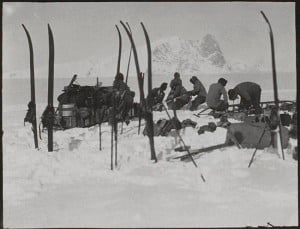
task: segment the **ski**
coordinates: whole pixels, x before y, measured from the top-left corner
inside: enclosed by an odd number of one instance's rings
[[[25,31],[27,38],[29,46],[30,58],[30,75],[31,95],[31,100],[28,105],[29,110],[28,111],[29,115],[31,112],[31,116],[29,119],[25,119],[28,117],[27,114],[24,121],[28,121],[32,123],[32,128],[34,136],[34,140],[35,148],[38,148],[38,139],[37,128],[36,109],[35,89],[35,83],[34,64],[34,57],[32,41],[29,33],[24,24],[22,24],[22,26]]]
[[[129,71],[131,59],[132,51],[132,45],[130,51],[129,56],[128,63],[127,67],[126,78],[125,82],[127,86],[128,81]],[[132,33],[132,32],[128,22],[126,22],[126,24],[130,32],[131,35]]]
[[[112,124],[114,128],[113,128],[115,144],[115,166],[117,166],[117,154],[118,154],[117,150],[118,132],[118,123],[115,116],[116,116],[116,112],[115,107],[116,106],[115,102],[115,98],[113,98],[113,111]],[[119,43],[118,59],[117,68],[117,74],[120,73],[121,54],[122,50],[122,39],[120,31],[117,25],[115,25],[118,33]]]
[[[147,46],[148,62],[148,95],[151,92],[152,88],[152,60],[151,45],[149,37],[146,29],[143,23],[141,22],[142,29],[143,29],[146,41]]]
[[[154,135],[154,131],[153,116],[152,107],[147,105],[146,116],[148,116],[147,128],[149,131],[149,138],[151,150],[151,160],[153,160],[157,161],[156,155],[155,152]],[[147,48],[148,62],[148,70],[147,68],[148,74],[148,96],[151,92],[152,90],[152,58],[151,45],[150,41],[149,36],[145,27],[143,23],[141,21],[141,25],[145,36]]]
[[[48,105],[49,119],[48,128],[47,126],[48,134],[48,152],[52,152],[53,150],[53,133],[54,113],[53,101],[54,81],[54,40],[52,31],[50,26],[48,23],[48,27],[49,47],[49,58],[48,85]]]
[[[128,36],[132,46],[133,52],[135,63],[137,75],[139,89],[140,91],[140,103],[143,103],[143,105],[145,101],[143,87],[141,79],[141,74],[142,74],[140,70],[138,59],[138,57],[134,41],[130,32],[126,26],[121,20],[120,22],[121,24],[125,30]]]
[[[235,136],[228,130],[227,135],[228,133],[229,140],[224,143],[208,147],[199,149],[189,149],[190,155],[188,154],[178,156],[173,158],[174,159],[180,159],[181,161],[188,160],[190,161],[191,155],[193,156],[201,153],[205,153],[210,152],[214,150],[223,148],[235,145],[238,149],[240,149],[242,148]],[[183,149],[181,150],[184,151],[188,151],[184,149]],[[186,148],[188,149],[188,147]]]
[[[126,76],[125,82],[127,86],[128,85],[128,81],[129,71],[131,59],[132,49],[132,47],[131,47],[129,55],[128,63],[127,67]],[[131,29],[127,21],[126,24],[131,34]],[[123,132],[123,122],[122,120],[121,133],[122,134]]]
[[[121,34],[119,29],[117,25],[115,25],[118,33],[119,41],[119,47],[118,56],[117,71],[117,75],[120,71],[120,65],[121,59],[122,43]]]
[[[176,156],[170,157],[168,158],[171,159],[180,159],[182,161],[187,159],[188,157],[189,159],[191,154],[193,156],[202,153],[204,153],[212,151],[218,149],[219,149],[230,146],[226,143],[221,143],[223,144],[220,144],[204,148],[198,149],[191,149],[188,147],[186,148],[189,148],[190,155],[188,154],[184,154]],[[187,151],[186,149],[182,148],[183,149],[178,152],[183,152]]]
[[[274,41],[273,34],[270,22],[266,16],[263,11],[260,11],[263,17],[268,25],[269,29],[270,42],[271,48],[272,68],[273,82],[274,98],[277,116],[278,123],[278,127],[275,130],[276,135],[277,133],[277,149],[279,154],[279,149],[281,149],[282,156],[283,160],[285,159],[284,152],[282,145],[282,127],[280,118],[278,92],[277,82],[276,71],[275,56]]]
[[[146,126],[150,124],[151,127],[151,121],[152,115],[148,114],[146,104],[145,95],[144,97],[143,81],[143,77],[141,72],[140,69],[136,47],[133,39],[132,34],[126,26],[122,21],[120,21],[130,40],[133,52],[135,63],[137,75],[138,83],[140,94],[140,103],[142,108],[145,113]],[[154,150],[154,141],[152,146],[150,145],[151,155],[151,157],[152,159],[152,155],[156,155]],[[151,137],[149,137],[149,135],[148,135],[150,143],[151,145],[152,143]],[[156,156],[153,158],[155,158],[154,161],[156,158]],[[152,119],[152,123],[153,125],[153,121]]]

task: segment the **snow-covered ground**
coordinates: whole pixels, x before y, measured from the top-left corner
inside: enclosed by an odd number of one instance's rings
[[[34,150],[33,137],[30,124],[23,125],[23,121],[26,111],[26,104],[14,104],[5,99],[3,109],[3,171],[4,227],[173,227],[264,226],[269,222],[273,225],[298,225],[298,170],[297,161],[293,160],[290,147],[285,150],[286,160],[280,159],[273,149],[258,150],[254,164],[249,168],[247,167],[254,149],[238,149],[234,146],[210,152],[197,159],[198,169],[191,162],[167,161],[168,157],[175,154],[174,148],[181,144],[175,133],[167,137],[155,137],[155,147],[159,163],[153,163],[150,159],[148,138],[137,134],[138,121],[132,121],[127,127],[124,123],[123,134],[119,135],[118,144],[118,167],[110,171],[110,127],[104,123],[102,127],[102,151],[99,150],[99,127],[71,129],[54,133],[54,152],[47,152],[47,135],[43,132],[39,150]],[[194,149],[225,143],[226,130],[220,127],[213,133],[197,134],[197,129],[189,127],[179,131],[188,146]],[[190,111],[178,111],[179,120],[189,118],[197,122],[197,127],[217,120],[207,116],[196,118]],[[295,99],[295,90],[284,90],[279,94],[291,99]],[[153,119],[168,118],[164,112],[156,112]],[[39,117],[46,104],[39,101],[37,108]],[[272,98],[272,91],[265,91],[265,100]],[[4,86],[4,92],[13,89]],[[207,181],[202,182],[201,173]],[[298,144],[291,141],[292,145]]]

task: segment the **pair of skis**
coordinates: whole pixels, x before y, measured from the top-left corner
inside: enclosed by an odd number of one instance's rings
[[[115,116],[116,116],[116,112],[115,107],[116,106],[115,101],[115,97],[113,97],[112,117],[111,139],[111,170],[113,170],[114,165],[117,166],[117,158],[118,154],[117,150],[118,132],[118,123]],[[117,66],[117,70],[116,74],[117,76],[120,72],[121,57],[122,51],[122,37],[119,29],[117,25],[114,26],[116,27],[118,34],[119,42],[118,57]],[[131,47],[128,63],[128,65],[126,77],[126,85],[128,79],[129,69],[131,56],[131,52],[132,48]],[[128,23],[126,23],[130,32],[131,34],[131,30],[130,27]],[[122,123],[122,131],[123,129],[123,121]],[[113,160],[115,158],[114,162],[113,164]],[[115,151],[115,155],[114,152],[114,150]]]
[[[133,51],[137,72],[138,83],[140,92],[140,102],[142,106],[145,113],[146,124],[150,132],[149,137],[151,156],[151,160],[157,161],[156,155],[155,153],[153,127],[153,121],[152,110],[148,108],[146,102],[144,94],[143,83],[143,75],[140,70],[139,65],[138,59],[137,52],[130,27],[128,23],[124,24],[121,20],[120,23],[124,28],[128,36],[131,43],[131,47],[126,76],[126,83],[127,85],[131,56],[131,52]],[[117,166],[117,135],[118,125],[117,121],[115,117],[115,99],[113,98],[112,118],[111,139],[111,170],[113,170],[114,164]],[[152,89],[152,68],[151,51],[150,40],[147,32],[142,22],[141,24],[145,35],[147,45],[148,57],[148,91],[150,92]],[[120,73],[120,68],[122,48],[122,39],[120,31],[116,24],[117,33],[118,31],[119,45],[117,67],[117,74]],[[115,147],[115,153],[113,152]]]
[[[49,125],[47,125],[48,135],[48,151],[51,152],[53,151],[53,133],[54,111],[53,102],[54,80],[54,40],[52,31],[50,26],[48,23],[49,50],[49,58],[48,81],[48,104],[46,109],[48,109],[49,113]],[[25,31],[28,40],[30,57],[30,75],[31,95],[31,99],[30,103],[33,104],[33,111],[32,128],[34,136],[34,140],[35,148],[38,148],[38,139],[37,128],[36,109],[35,86],[34,62],[34,58],[33,47],[31,37],[28,31],[25,26],[25,25],[22,24],[22,26]]]
[[[140,102],[144,115],[144,117],[146,121],[146,126],[149,131],[149,136],[148,134],[149,139],[151,155],[151,160],[157,161],[155,150],[154,142],[153,119],[152,108],[147,105],[145,97],[143,83],[144,85],[144,79],[143,74],[140,70],[138,56],[134,40],[128,23],[127,23],[127,27],[123,21],[120,21],[120,22],[127,34],[131,44],[131,50],[132,50],[135,62],[137,77],[140,94]],[[147,48],[148,58],[148,93],[151,92],[152,88],[152,63],[151,46],[149,37],[146,29],[143,23],[141,21],[141,25],[145,36]],[[128,75],[128,71],[127,69],[126,83],[127,83]],[[118,59],[118,67],[120,61]],[[131,51],[130,54],[131,56]]]

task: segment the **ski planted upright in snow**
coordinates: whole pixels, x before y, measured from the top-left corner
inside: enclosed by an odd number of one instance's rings
[[[153,160],[157,161],[156,155],[155,154],[155,150],[154,145],[155,147],[154,140],[154,131],[153,116],[152,109],[151,105],[149,105],[147,104],[146,114],[144,114],[148,117],[147,126],[147,130],[149,130],[149,138],[151,150],[151,160]],[[148,95],[150,95],[152,88],[152,58],[151,45],[150,41],[149,36],[145,27],[143,23],[141,22],[142,29],[143,29],[146,41],[147,48],[148,62]],[[152,148],[153,146],[153,150]]]
[[[140,94],[140,103],[144,104],[145,103],[144,99],[145,100],[143,87],[142,74],[140,70],[140,66],[139,65],[137,52],[133,38],[131,33],[126,26],[121,20],[120,22],[125,30],[128,36],[131,43],[132,48],[135,62],[136,69],[137,75],[138,83]]]
[[[278,91],[277,82],[276,71],[275,56],[274,41],[273,34],[270,22],[266,16],[263,11],[260,11],[263,17],[268,25],[269,29],[270,41],[271,47],[272,67],[273,82],[274,98],[276,110],[277,114],[278,126],[275,131],[277,134],[277,145],[278,153],[281,149],[283,161],[285,158],[284,153],[282,145],[282,127],[280,118],[279,107]]]
[[[48,107],[49,117],[48,121],[49,121],[47,129],[48,131],[48,152],[52,152],[53,150],[53,133],[54,113],[53,101],[54,85],[54,40],[52,31],[50,26],[48,23],[48,27],[49,47],[49,62],[48,81]]]
[[[117,152],[118,130],[118,123],[116,119],[116,103],[115,98],[114,96],[113,101],[112,124],[114,128],[112,129],[114,133],[115,147],[115,166],[117,166],[117,158],[118,152]],[[120,73],[121,54],[122,52],[122,39],[120,31],[117,25],[115,25],[118,33],[119,41],[118,61],[117,66],[117,74]]]
[[[126,75],[126,79],[125,82],[127,86],[128,81],[129,71],[131,59],[132,49],[132,45],[130,51],[129,56],[128,63]],[[126,24],[130,32],[130,34],[132,34],[131,29],[127,21]]]
[[[137,52],[135,44],[133,39],[132,34],[128,29],[125,24],[121,21],[120,21],[128,36],[131,43],[132,48],[134,57],[137,75],[138,83],[140,94],[140,103],[143,111],[145,115],[146,125],[151,125],[152,114],[147,111],[147,106],[144,93],[143,84],[143,75],[140,70],[140,66],[139,65]],[[150,136],[148,134],[150,145],[151,155],[151,159],[155,160],[156,163],[157,161],[156,154],[155,152],[154,141],[152,141]],[[152,126],[153,124],[153,119],[152,121]]]
[[[117,74],[120,73],[120,66],[121,58],[122,44],[122,40],[120,31],[117,25],[115,25],[118,33],[119,41],[119,48],[118,55],[117,70]]]
[[[23,29],[24,29],[28,40],[30,56],[30,75],[31,95],[31,100],[28,105],[29,110],[28,111],[24,120],[25,121],[32,123],[32,128],[34,136],[34,140],[35,148],[38,148],[38,139],[37,128],[36,109],[35,90],[35,83],[34,64],[34,57],[32,41],[29,33],[24,24],[22,24]]]

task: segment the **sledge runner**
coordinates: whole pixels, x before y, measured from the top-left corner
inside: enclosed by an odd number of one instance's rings
[[[228,106],[228,98],[227,93],[225,87],[227,83],[227,80],[223,78],[220,78],[217,83],[211,84],[208,91],[207,95],[206,100],[208,107],[212,109],[214,111],[223,111],[227,110]],[[223,100],[221,99],[221,95],[223,95]]]
[[[262,110],[260,106],[261,92],[261,88],[258,84],[251,82],[244,82],[237,85],[237,86],[232,89],[231,88],[228,92],[229,98],[231,100],[235,100],[239,95],[240,97],[240,103],[239,107],[241,110],[245,109],[249,110],[248,109],[252,107],[255,109],[255,113],[258,114],[262,112]]]
[[[187,93],[187,91],[182,85],[182,81],[180,78],[180,74],[177,72],[175,72],[174,75],[174,79],[170,82],[170,86],[171,90],[168,96],[166,101],[169,109],[176,110],[180,109],[190,101],[190,97]]]
[[[206,100],[207,92],[205,88],[201,82],[196,76],[192,76],[190,80],[190,81],[193,85],[193,90],[188,92],[188,94],[192,96],[193,95],[197,95],[195,99],[191,101],[192,103],[191,107],[190,108],[191,111],[197,110],[197,107],[201,104],[203,104]]]
[[[155,88],[151,90],[147,97],[147,102],[150,108],[151,107],[153,108],[151,109],[158,111],[162,111],[162,103],[165,96],[165,92],[164,92],[167,88],[167,86],[168,84],[164,82],[164,83],[161,84],[160,87]]]

